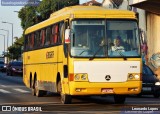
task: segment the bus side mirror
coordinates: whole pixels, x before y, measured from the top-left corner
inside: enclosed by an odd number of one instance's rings
[[[66,45],[68,43],[70,43],[70,29],[66,29],[65,32],[65,41]]]

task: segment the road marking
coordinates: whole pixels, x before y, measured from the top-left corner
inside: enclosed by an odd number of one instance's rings
[[[29,93],[30,92],[22,89],[16,88],[18,89],[13,89],[19,92],[25,93]]]
[[[11,93],[11,92],[4,90],[5,89],[0,89],[0,92],[5,93]]]
[[[2,87],[8,87],[5,85],[0,85]]]

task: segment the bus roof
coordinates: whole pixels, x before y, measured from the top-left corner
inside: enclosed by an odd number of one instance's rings
[[[68,18],[72,19],[77,18],[84,18],[82,19],[87,18],[117,18],[122,19],[120,18],[127,19],[135,19],[136,17],[134,12],[126,10],[109,9],[103,8],[105,7],[95,6],[83,6],[77,5],[79,6],[74,6],[66,7],[62,9],[51,14],[49,19],[46,20],[35,25],[30,27],[27,30],[26,28],[25,34],[27,34],[37,30],[53,24],[54,23],[64,20]]]

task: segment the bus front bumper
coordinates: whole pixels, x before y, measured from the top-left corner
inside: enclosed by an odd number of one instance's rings
[[[73,95],[97,95],[118,94],[128,95],[131,94],[139,94],[141,92],[142,86],[142,82],[140,81],[128,81],[128,82],[107,83],[97,83],[81,82],[71,82],[69,83],[70,89],[70,93],[68,94]]]

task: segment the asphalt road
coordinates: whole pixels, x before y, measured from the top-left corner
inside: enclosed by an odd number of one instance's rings
[[[5,73],[0,73],[0,113],[4,114],[6,113],[10,114],[13,113],[17,114],[18,113],[37,113],[35,114],[44,113],[49,113],[64,114],[68,113],[69,114],[101,114],[114,114],[128,114],[143,113],[156,114],[160,114],[157,110],[159,110],[160,112],[160,98],[153,98],[153,96],[149,95],[144,96],[140,98],[137,97],[133,95],[134,96],[128,96],[124,105],[116,104],[114,104],[114,101],[112,96],[102,97],[98,96],[86,97],[73,97],[73,101],[72,104],[69,104],[65,105],[60,103],[60,96],[56,94],[47,92],[49,93],[46,96],[42,97],[36,97],[31,95],[31,90],[25,87],[23,83],[22,78],[21,76],[8,76],[7,77]]]

